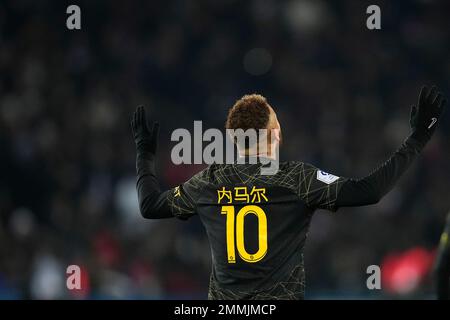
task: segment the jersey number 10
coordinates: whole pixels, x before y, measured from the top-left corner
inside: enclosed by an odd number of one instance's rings
[[[266,255],[268,247],[267,240],[267,218],[265,212],[258,206],[252,205],[248,205],[239,210],[235,218],[235,206],[222,206],[221,213],[226,215],[226,231],[227,247],[228,263],[236,263],[236,257],[235,250],[237,246],[237,251],[241,259],[247,262],[254,263],[259,261]],[[254,214],[258,219],[258,237],[259,247],[256,253],[251,254],[246,251],[244,243],[244,219],[247,214]]]

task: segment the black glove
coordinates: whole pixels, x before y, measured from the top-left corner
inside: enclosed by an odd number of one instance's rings
[[[146,115],[144,106],[138,106],[135,112],[131,121],[131,125],[132,131],[136,146],[137,152],[149,152],[152,156],[156,154],[159,132],[159,123],[155,122],[152,123],[152,128],[150,131],[147,125]]]
[[[430,90],[427,86],[423,86],[421,89],[417,106],[413,105],[411,109],[410,123],[413,137],[424,143],[426,143],[432,136],[436,128],[440,118],[445,108],[446,100],[441,92],[436,93],[436,86],[433,86]]]

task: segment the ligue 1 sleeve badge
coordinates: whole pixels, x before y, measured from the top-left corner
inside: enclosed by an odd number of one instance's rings
[[[326,184],[330,184],[334,182],[339,179],[339,177],[332,174],[330,174],[321,170],[318,170],[317,173],[317,180],[318,180]]]

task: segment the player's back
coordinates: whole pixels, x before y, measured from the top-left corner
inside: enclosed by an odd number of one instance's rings
[[[212,165],[175,190],[169,200],[176,216],[183,218],[198,214],[206,230],[212,251],[213,269],[211,275],[210,298],[237,298],[241,299],[264,298],[298,299],[303,297],[304,285],[303,248],[313,211],[317,208],[333,209],[339,182],[338,177],[328,176],[311,165],[300,162],[286,162],[280,164],[278,172],[273,175],[261,175],[261,164]]]
[[[174,213],[181,217],[198,214],[206,230],[211,246],[213,266],[209,296],[213,299],[225,298],[254,299],[298,299],[304,296],[304,266],[302,253],[312,214],[315,208],[333,209],[333,197],[337,188],[338,179],[330,178],[324,182],[316,179],[323,173],[312,166],[301,162],[286,162],[280,164],[278,172],[273,175],[261,175],[261,164],[212,165],[195,176],[179,188],[171,198],[172,207],[176,208]]]
[[[210,184],[206,186],[198,201],[198,213],[206,229],[212,250],[213,268],[210,294],[211,298],[253,298],[260,293],[259,298],[295,298],[287,295],[301,295],[303,291],[303,262],[302,251],[312,212],[298,197],[297,190],[299,184],[298,175],[292,173],[296,165],[283,164],[276,175],[260,175],[260,165],[232,165],[214,166],[210,168]],[[282,283],[290,282],[291,290],[280,292],[280,288],[275,288]]]

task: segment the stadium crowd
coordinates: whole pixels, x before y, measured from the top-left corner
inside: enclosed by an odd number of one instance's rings
[[[407,7],[401,2],[378,1],[382,11],[382,30],[370,31],[365,27],[367,3],[357,2],[251,0],[181,1],[78,1],[82,15],[82,30],[67,30],[65,6],[51,1],[11,0],[0,4],[0,298],[206,298],[210,267],[210,249],[200,221],[195,217],[185,222],[177,220],[145,221],[139,214],[135,189],[135,153],[129,125],[130,115],[138,104],[145,104],[162,127],[159,152],[159,171],[165,188],[176,186],[201,169],[197,164],[176,166],[170,162],[170,133],[177,128],[193,128],[193,120],[202,120],[205,128],[223,128],[228,108],[244,93],[258,92],[265,95],[276,109],[283,129],[282,158],[302,160],[337,175],[356,177],[366,175],[392,153],[409,133],[409,108],[416,100],[422,83],[436,83],[449,95],[450,83],[450,21],[447,16],[450,3],[411,1]],[[316,213],[306,246],[307,297],[430,297],[432,288],[429,267],[450,204],[448,184],[450,180],[450,116],[446,118],[421,157],[391,193],[376,206]],[[412,248],[423,250],[426,267],[422,276],[390,290],[369,291],[366,286],[366,266],[379,264]],[[72,264],[81,266],[83,273],[83,289],[72,294],[66,288],[66,267]]]

